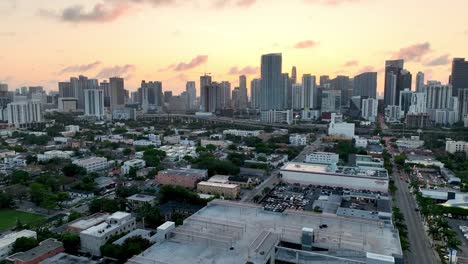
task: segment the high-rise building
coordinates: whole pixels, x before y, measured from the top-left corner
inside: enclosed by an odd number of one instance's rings
[[[400,92],[406,89],[412,90],[412,74],[408,71],[404,69],[403,69],[400,74],[399,84],[397,84],[401,89],[399,90]]]
[[[58,83],[59,91],[59,97],[63,98],[67,98],[74,97],[74,94],[72,89],[71,84],[70,82],[60,82]]]
[[[104,80],[104,81],[100,83],[99,87],[104,91],[104,106],[106,107],[110,107],[110,86],[109,82],[106,81],[108,80]],[[142,103],[141,98],[138,98],[138,103]]]
[[[303,88],[302,84],[299,84],[297,83],[292,85],[292,109],[297,110],[303,109],[304,108],[303,103],[304,103],[303,96]]]
[[[208,97],[203,93],[207,90],[206,89],[202,89],[206,86],[210,86],[212,83],[212,77],[206,74],[200,77],[200,105],[201,109],[205,109],[207,108],[205,100]]]
[[[427,113],[427,106],[426,108],[427,100],[426,93],[422,92],[413,92],[411,98],[411,103],[409,108],[408,113],[415,114],[422,114]]]
[[[282,55],[279,53],[275,54],[270,54],[262,55],[261,60],[261,110],[269,110],[273,109],[280,110],[283,108],[284,98],[284,93],[282,90],[283,86],[281,81],[282,77]]]
[[[162,107],[163,105],[163,100],[162,83],[158,81],[151,82],[147,82],[143,80],[141,84],[142,107],[146,112],[150,109],[157,109]]]
[[[194,110],[196,109],[195,104],[197,95],[196,92],[196,85],[195,81],[190,81],[186,83],[186,87],[187,99],[188,110]]]
[[[255,109],[259,109],[260,108],[261,90],[261,80],[259,79],[253,79],[251,82],[251,97],[250,95],[251,103],[251,108]]]
[[[8,91],[8,84],[4,83],[0,83],[0,91]]]
[[[283,108],[290,109],[292,104],[292,81],[290,77],[289,79],[289,75],[288,73],[284,73],[281,75],[282,83],[282,89],[284,101],[283,104]]]
[[[450,100],[452,96],[452,85],[442,85],[438,82],[428,82],[428,84],[423,87],[423,90],[426,94],[427,101],[426,105],[427,109],[444,109],[449,108]]]
[[[103,119],[105,115],[104,108],[104,90],[99,88],[95,89],[86,89],[84,94],[85,104],[85,116],[90,117],[91,117],[97,120],[101,120]]]
[[[292,84],[296,84],[297,80],[297,71],[296,66],[294,66],[292,67],[291,78],[291,82]]]
[[[312,109],[317,107],[317,100],[316,81],[316,77],[309,74],[304,74],[302,78],[302,88],[303,96],[302,94],[303,102],[303,108],[308,109]]]
[[[321,77],[320,75],[320,80],[319,80],[321,88],[322,86],[323,88],[326,84],[330,83],[330,77],[327,75],[323,75]]]
[[[425,76],[423,72],[418,72],[416,76],[416,92],[421,92],[423,91],[424,83]]]
[[[333,89],[336,90],[340,90],[341,92],[341,104],[344,106],[348,106],[352,95],[352,90],[350,86],[351,82],[348,76],[344,76],[340,75],[335,78],[336,79],[331,80],[331,84]]]
[[[370,98],[377,98],[377,72],[366,72],[358,75],[354,77],[353,82],[354,83],[353,88],[353,95],[356,96],[366,96]]]
[[[239,109],[246,109],[247,107],[248,100],[247,87],[247,80],[245,75],[241,75],[240,77],[239,75]]]
[[[232,91],[232,107],[235,109],[240,109],[240,104],[239,106],[240,100],[240,91],[239,87],[235,87]]]
[[[37,93],[41,93],[44,92],[43,87],[41,86],[32,86],[28,87],[29,94]]]
[[[454,58],[452,64],[452,70],[450,80],[450,84],[452,85],[453,89],[452,93],[453,97],[458,95],[458,90],[468,88],[468,61],[465,61],[465,58]]]
[[[236,104],[238,110],[240,106],[240,99],[241,101],[240,95],[240,91],[238,97],[237,94],[235,99],[233,98],[231,99],[231,83],[227,81],[224,81],[220,83],[216,83],[214,82],[211,84],[215,86],[217,97],[216,101],[217,103],[216,105],[217,109],[222,109],[231,108],[231,100],[233,101],[236,100],[235,104]]]
[[[362,99],[361,116],[363,118],[369,121],[374,122],[376,121],[378,113],[378,100],[375,98],[364,98],[366,99]]]
[[[219,98],[218,94],[220,90],[219,84],[215,82],[211,84],[203,86],[202,90],[201,88],[202,93],[205,98],[203,98],[204,104],[203,103],[204,108],[200,109],[204,112],[215,112],[219,104],[218,99]]]
[[[7,104],[7,111],[8,111],[7,115],[9,124],[13,124],[17,128],[28,128],[33,126],[39,123],[43,122],[41,103],[38,101],[28,100],[23,101],[15,102]]]
[[[163,98],[163,102],[165,103],[169,103],[170,100],[173,95],[173,92],[171,91],[164,91]]]
[[[401,84],[400,79],[401,72],[404,66],[404,60],[387,60],[385,67],[385,76],[384,99],[384,106],[395,105],[399,104],[398,103],[400,90],[404,90],[399,85]]]
[[[400,92],[399,103],[398,105],[400,106],[401,110],[403,113],[403,115],[406,115],[408,112],[410,108],[411,104],[412,92],[410,89],[407,88]]]
[[[463,119],[468,118],[468,88],[463,88],[465,89],[458,89],[458,109],[459,119],[461,120],[465,120]]]
[[[125,98],[124,79],[122,78],[117,77],[113,77],[109,79],[110,85],[110,107],[113,108],[120,107],[125,105]]]
[[[341,110],[341,101],[342,103],[341,96],[341,90],[323,90],[322,93],[321,108],[322,112],[340,112]]]

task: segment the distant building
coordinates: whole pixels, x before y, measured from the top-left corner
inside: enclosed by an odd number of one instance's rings
[[[337,123],[331,122],[328,129],[328,135],[330,136],[334,136],[343,137],[348,139],[352,139],[354,137],[355,133],[355,124],[353,123],[345,123],[347,122]]]
[[[375,122],[377,118],[378,114],[378,100],[373,98],[362,99],[361,117],[368,121]]]
[[[404,89],[401,86],[401,72],[404,66],[404,60],[389,60],[385,62],[385,71],[384,104],[385,107],[392,105],[398,105],[398,100],[400,91]],[[411,88],[410,86],[405,88]]]
[[[202,181],[197,184],[197,190],[202,193],[214,195],[219,195],[225,198],[231,199],[235,199],[239,197],[240,193],[240,186],[236,184],[223,183],[206,181]]]
[[[452,154],[459,152],[464,153],[468,153],[468,142],[462,141],[452,141],[454,140],[447,139],[446,144],[445,151]]]
[[[59,98],[58,101],[58,110],[61,112],[67,112],[65,113],[71,112],[75,112],[77,109],[77,98],[71,97],[68,97],[64,98]]]
[[[423,92],[424,86],[424,80],[425,76],[423,72],[418,72],[416,76],[416,92]]]
[[[464,58],[454,58],[452,64],[452,70],[450,78],[450,83],[453,87],[453,91],[452,95],[457,97],[459,89],[463,89],[468,88],[468,62],[467,60],[466,62]]]
[[[412,136],[409,138],[401,138],[399,139],[395,142],[398,147],[402,148],[411,149],[415,149],[420,148],[424,146],[424,141],[422,140],[420,140],[419,136]]]
[[[27,100],[29,101],[14,102],[7,105],[8,113],[8,123],[13,125],[17,128],[26,128],[34,126],[43,122],[42,110],[41,103],[38,101]]]
[[[47,151],[42,154],[37,154],[37,160],[40,161],[48,161],[55,158],[58,159],[70,159],[73,153],[73,151],[65,151],[53,150],[51,151]]]
[[[104,119],[105,114],[104,109],[104,90],[100,89],[88,89],[84,91],[85,114],[85,116],[93,118],[97,120],[101,120]]]
[[[253,79],[251,82],[251,98],[250,96],[251,102],[251,108],[255,109],[259,109],[260,107],[260,103],[261,95],[260,91],[261,87],[261,80],[259,79]]]
[[[391,123],[400,122],[402,117],[401,114],[401,110],[400,106],[396,105],[390,105],[385,108],[385,121]]]
[[[73,161],[72,163],[85,169],[86,169],[87,173],[96,172],[102,171],[107,169],[108,167],[108,162],[106,158],[100,157],[91,157],[89,158],[81,159]]]
[[[406,117],[405,122],[408,127],[418,128],[422,128],[429,127],[430,125],[430,119],[428,114],[423,113],[419,114],[414,114],[410,113],[406,115]]]
[[[224,130],[223,133],[224,135],[228,135],[244,137],[255,137],[259,136],[262,131],[260,130],[237,130],[231,129],[229,130]]]
[[[262,55],[261,60],[261,87],[260,91],[261,97],[261,110],[282,110],[284,101],[284,91],[281,90],[283,86],[281,81],[282,79],[282,55],[279,53],[275,54],[268,54]]]
[[[124,162],[124,163],[122,167],[122,171],[121,171],[123,175],[126,175],[130,173],[132,169],[138,170],[144,168],[146,165],[145,161],[141,159],[135,159]]]
[[[296,146],[303,146],[307,145],[307,135],[299,134],[291,134],[289,137],[289,141],[291,145]]]
[[[179,186],[192,189],[196,188],[196,184],[200,181],[205,180],[208,176],[208,172],[209,171],[205,170],[181,168],[179,169],[170,169],[159,171],[157,175],[155,180],[156,184],[167,185],[172,185]]]
[[[324,90],[323,92],[322,90],[321,104],[321,108],[322,112],[340,112],[341,110],[341,101],[342,101],[341,97],[342,95],[340,90]]]
[[[366,96],[370,98],[377,99],[377,72],[366,72],[358,75],[354,77],[353,82],[354,82],[353,87],[353,95],[356,96]]]
[[[141,207],[145,205],[154,205],[156,202],[156,197],[154,196],[142,194],[136,194],[126,198],[131,208],[134,210]]]
[[[110,83],[109,85],[110,91],[110,107],[113,108],[117,107],[121,107],[125,105],[125,98],[124,79],[122,78],[114,77],[109,79]]]
[[[6,259],[9,255],[13,249],[13,245],[18,238],[24,237],[29,238],[33,238],[37,239],[37,234],[35,231],[27,230],[23,230],[18,232],[17,232],[6,235],[0,238],[0,261]]]
[[[329,164],[329,165],[333,164],[337,164],[339,161],[339,155],[335,153],[325,152],[315,152],[307,155],[304,162],[308,163],[321,164]]]
[[[270,110],[268,111],[261,111],[260,115],[261,117],[260,121],[267,123],[283,123],[292,124],[293,120],[293,111],[291,110],[277,111],[279,110]]]
[[[122,107],[114,107],[116,108],[112,109],[112,119],[115,120],[136,120],[136,109],[132,108]]]

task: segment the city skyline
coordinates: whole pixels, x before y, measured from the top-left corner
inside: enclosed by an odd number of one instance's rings
[[[468,5],[465,1],[455,0],[449,5],[433,1],[412,1],[397,12],[400,22],[389,21],[381,16],[399,4],[394,1],[291,1],[287,3],[273,1],[268,5],[263,1],[246,0],[240,1],[195,1],[188,3],[177,1],[159,1],[91,0],[80,2],[46,0],[39,3],[28,3],[24,0],[6,0],[0,3],[1,20],[7,22],[0,25],[0,42],[2,46],[0,53],[0,82],[8,83],[11,89],[27,86],[43,85],[46,90],[58,90],[58,82],[67,81],[70,76],[86,75],[90,78],[107,79],[114,76],[125,77],[125,89],[136,91],[142,80],[155,80],[163,82],[163,88],[178,94],[185,90],[186,81],[196,81],[199,90],[199,77],[205,72],[211,72],[215,81],[229,80],[235,88],[238,84],[239,75],[247,75],[247,82],[260,77],[260,55],[270,53],[283,53],[282,72],[290,73],[292,66],[296,66],[299,79],[303,74],[322,75],[346,75],[353,77],[363,72],[372,71],[378,72],[378,93],[382,95],[385,60],[404,59],[406,69],[413,73],[424,72],[426,80],[438,80],[447,84],[453,57],[465,57],[467,50],[468,33],[456,25],[463,25],[463,12]],[[452,14],[441,21],[428,21],[426,17],[439,13]],[[295,13],[295,20],[291,21],[273,18],[286,13]],[[199,16],[202,10],[210,11],[210,16]],[[425,12],[415,12],[424,2]],[[355,11],[363,8],[367,11],[365,15]],[[243,21],[236,19],[241,14]],[[219,41],[204,41],[215,38]]]

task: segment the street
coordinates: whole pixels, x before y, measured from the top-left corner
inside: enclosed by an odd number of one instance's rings
[[[394,177],[395,184],[398,189],[395,196],[396,198],[396,206],[399,207],[405,218],[407,226],[409,242],[410,242],[410,251],[405,251],[405,263],[416,264],[433,264],[439,263],[435,254],[435,251],[432,249],[430,241],[424,229],[422,220],[420,214],[416,210],[416,202],[409,190],[408,185],[405,180],[407,177],[394,166]],[[400,179],[401,176],[404,179]]]
[[[262,195],[262,193],[263,189],[267,187],[271,189],[275,186],[280,182],[280,178],[278,177],[279,171],[280,170],[274,170],[269,177],[254,189],[244,195],[241,200],[243,202],[252,202],[253,198],[258,194]]]

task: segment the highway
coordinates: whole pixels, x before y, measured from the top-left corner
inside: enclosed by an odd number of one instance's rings
[[[405,180],[406,176],[404,172],[401,172],[394,166],[394,176],[395,184],[398,189],[396,193],[396,206],[399,207],[405,218],[408,230],[408,236],[410,244],[410,251],[405,251],[405,263],[414,264],[434,264],[439,263],[438,259],[435,254],[435,251],[432,249],[430,241],[427,234],[424,229],[422,220],[420,214],[416,210],[416,202],[409,190],[408,185]],[[401,176],[404,180],[400,179]]]

